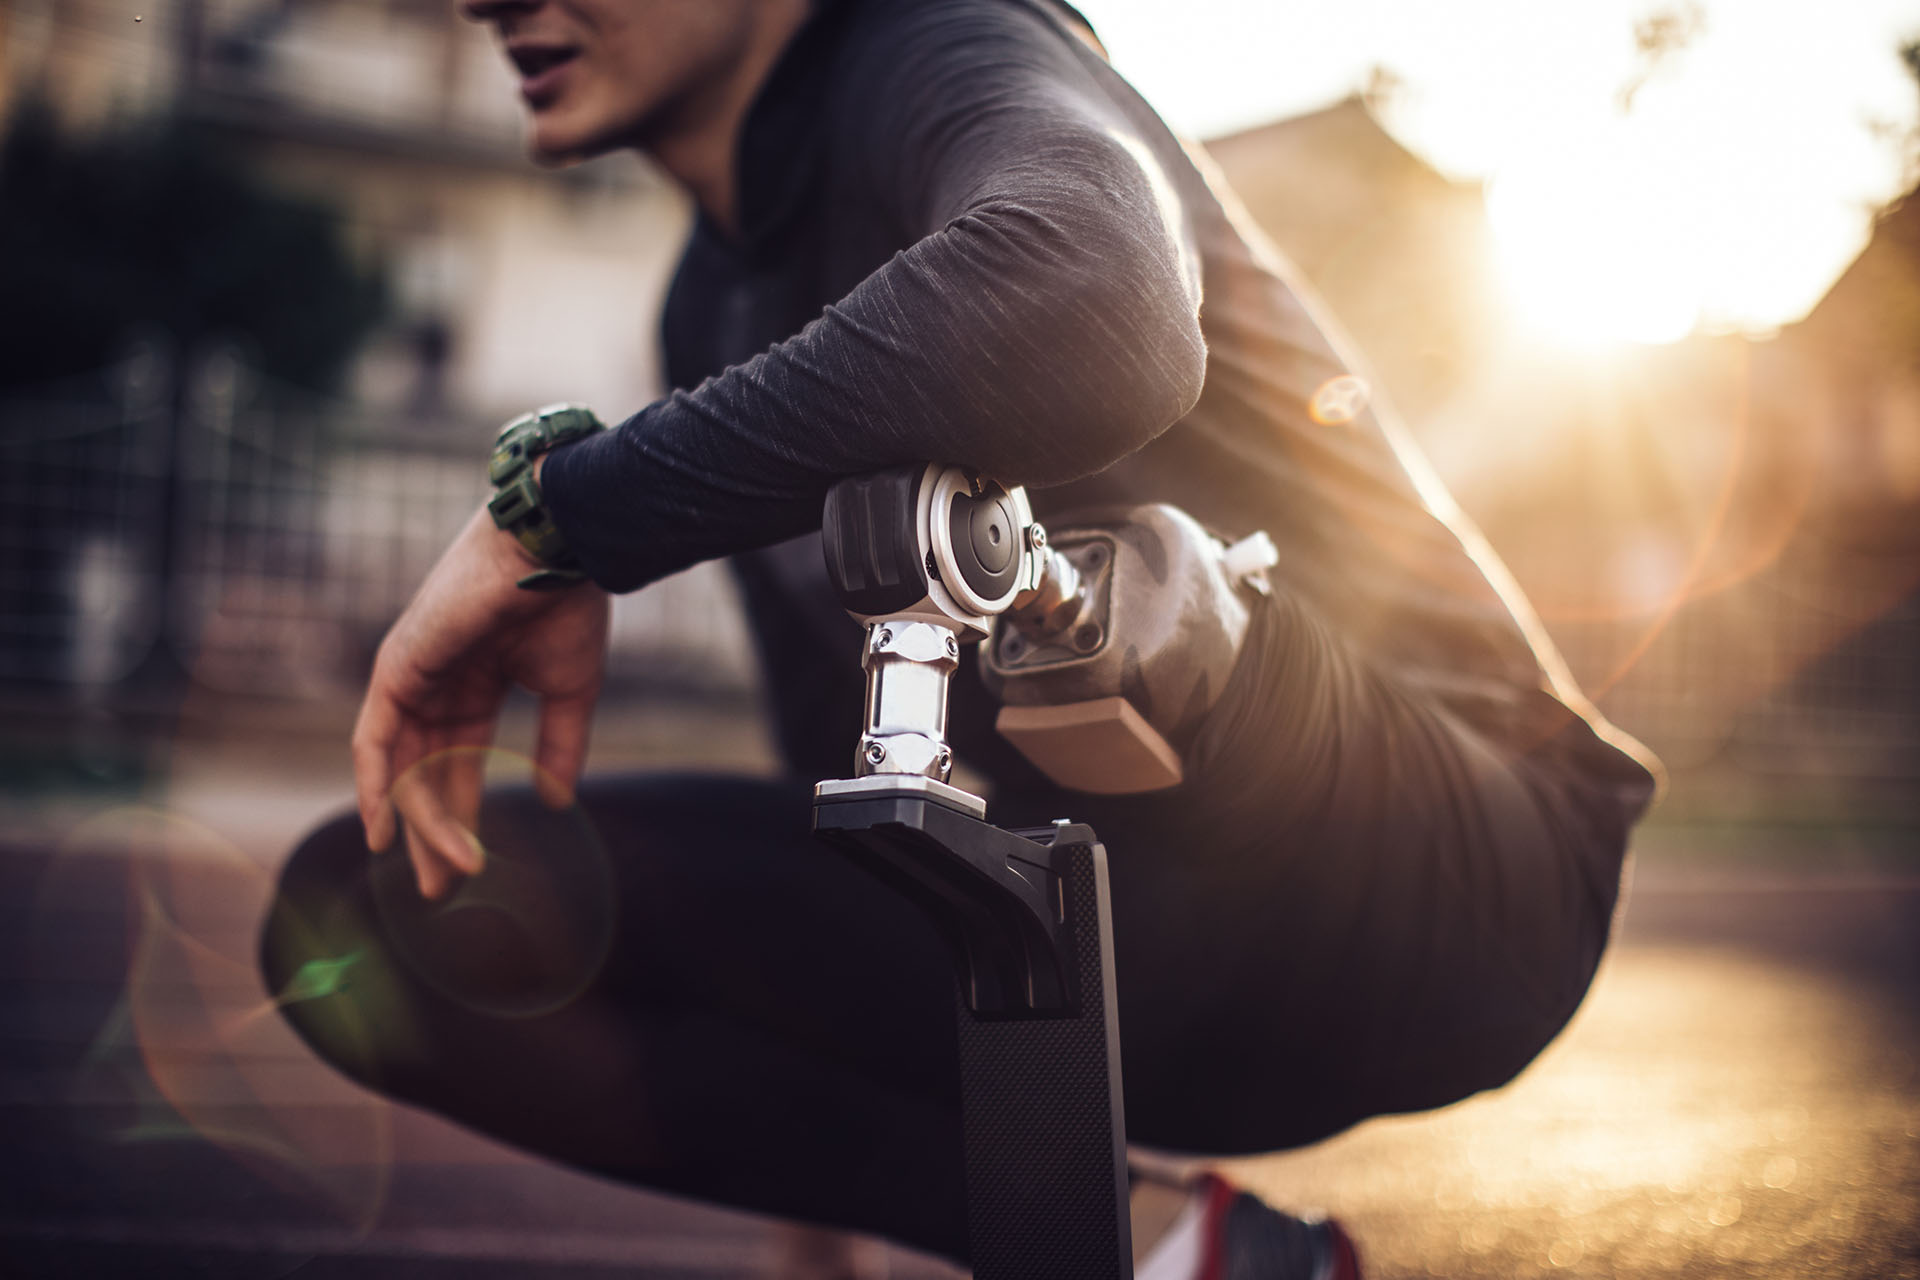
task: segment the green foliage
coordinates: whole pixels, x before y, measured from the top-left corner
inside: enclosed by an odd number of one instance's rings
[[[137,337],[161,335],[191,351],[221,340],[237,342],[255,365],[277,378],[318,390],[335,385],[356,347],[385,310],[384,281],[355,267],[341,241],[336,213],[277,191],[237,165],[206,132],[169,120],[79,141],[63,137],[43,109],[21,110],[0,150],[0,390],[93,370],[114,359]]]

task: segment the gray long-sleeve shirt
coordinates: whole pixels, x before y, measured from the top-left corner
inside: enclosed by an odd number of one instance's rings
[[[1499,568],[1381,408],[1328,426],[1309,411],[1316,390],[1351,370],[1285,265],[1249,226],[1226,189],[1056,11],[1025,0],[847,0],[822,6],[778,63],[746,121],[738,158],[739,235],[698,222],[669,296],[663,322],[672,392],[608,433],[555,452],[543,472],[552,514],[596,581],[626,591],[704,559],[757,551],[737,562],[768,664],[787,754],[799,769],[843,770],[859,701],[832,672],[858,683],[854,651],[810,549],[759,550],[817,529],[826,488],[845,475],[921,460],[957,461],[1034,488],[1038,514],[1113,501],[1171,501],[1230,534],[1266,529],[1282,551],[1276,582],[1325,619],[1340,655],[1432,696],[1479,731],[1523,751],[1553,740],[1556,753],[1643,791],[1645,772],[1589,729],[1610,734],[1566,679]],[[1329,734],[1366,712],[1304,686],[1292,715],[1318,711]],[[966,708],[956,707],[955,746],[966,752]]]

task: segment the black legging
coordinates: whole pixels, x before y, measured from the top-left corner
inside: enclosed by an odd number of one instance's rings
[[[587,990],[552,1012],[519,1013],[520,970],[539,967],[539,946],[504,914],[484,910],[424,912],[428,925],[401,944],[388,903],[414,892],[404,852],[369,856],[354,817],[333,821],[309,838],[289,863],[263,948],[270,991],[284,991],[307,960],[357,956],[337,993],[288,1005],[287,1014],[320,1053],[369,1086],[545,1155],[643,1185],[786,1216],[858,1227],[957,1255],[964,1239],[957,1066],[947,964],[938,941],[901,900],[809,835],[806,789],[740,778],[663,776],[587,783],[579,803],[601,832],[622,834],[613,868],[616,929],[605,962]],[[540,805],[525,789],[490,795],[481,830]],[[455,975],[456,993],[424,976],[434,969]]]
[[[527,790],[490,795],[481,830],[513,910],[419,903],[403,852],[369,855],[351,817],[322,826],[291,857],[263,942],[267,978],[297,1030],[324,1056],[367,1085],[552,1158],[646,1186],[767,1213],[856,1228],[965,1260],[964,1205],[950,962],[931,928],[904,902],[810,835],[807,786],[731,777],[650,776],[587,782],[579,802],[608,856],[580,857],[596,841],[546,817]],[[1110,849],[1128,1137],[1151,1146],[1214,1154],[1267,1151],[1318,1139],[1368,1115],[1437,1106],[1510,1079],[1564,1023],[1584,992],[1604,942],[1627,827],[1646,775],[1604,788],[1567,782],[1549,749],[1506,759],[1448,715],[1365,673],[1315,671],[1304,677],[1352,697],[1273,703],[1270,688],[1229,688],[1222,705],[1290,707],[1234,733],[1212,773],[1226,788],[1126,800],[997,798],[991,817],[1004,824],[1088,819]],[[1274,643],[1270,629],[1254,637],[1250,679],[1270,685],[1302,645]],[[1338,744],[1349,767],[1328,770],[1297,760],[1303,734]],[[575,945],[600,919],[611,924],[605,957]],[[1322,781],[1305,798],[1272,780],[1312,771]]]

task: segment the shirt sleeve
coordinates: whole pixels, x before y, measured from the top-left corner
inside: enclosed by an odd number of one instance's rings
[[[1090,475],[1149,441],[1192,408],[1205,374],[1197,260],[1179,201],[1144,141],[1064,33],[1021,4],[927,3],[888,6],[836,74],[830,144],[855,198],[873,200],[907,245],[794,336],[698,385],[653,403],[612,431],[554,452],[542,472],[551,513],[591,577],[612,590],[630,590],[698,561],[773,543],[817,528],[826,489],[839,478],[897,464],[939,460],[977,467],[1007,482],[1043,486]]]

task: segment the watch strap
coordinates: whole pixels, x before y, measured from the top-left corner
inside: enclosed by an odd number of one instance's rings
[[[510,421],[499,433],[489,461],[489,478],[496,490],[487,505],[495,525],[515,538],[543,567],[521,579],[517,585],[529,589],[553,589],[587,579],[546,507],[532,462],[543,453],[605,429],[599,419],[583,405],[553,404]]]

